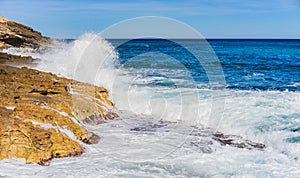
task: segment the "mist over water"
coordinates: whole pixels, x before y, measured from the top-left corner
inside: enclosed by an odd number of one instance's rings
[[[88,33],[69,43],[56,42],[51,49],[31,55],[41,59],[36,68],[45,71],[82,81],[106,87],[110,92],[111,98],[119,110],[121,118],[90,128],[102,137],[101,141],[95,145],[84,145],[86,152],[82,157],[72,158],[54,159],[49,167],[41,167],[34,164],[26,165],[20,160],[7,160],[1,161],[0,173],[7,175],[29,177],[47,175],[54,177],[68,176],[103,177],[116,177],[120,176],[135,177],[143,176],[156,177],[204,177],[232,176],[275,177],[297,177],[300,173],[300,127],[299,58],[300,54],[295,50],[294,46],[300,46],[300,41],[222,41],[210,41],[221,62],[227,82],[227,86],[217,87],[211,85],[204,72],[203,68],[186,57],[185,53],[178,51],[180,62],[162,52],[176,49],[176,46],[166,46],[164,41],[151,41],[160,53],[148,52],[148,41],[139,40],[120,47],[121,41],[116,40],[108,42],[97,35]],[[263,143],[267,146],[265,151],[243,149],[227,146],[222,146],[211,139],[212,128],[207,127],[212,111],[212,100],[225,100],[224,110],[220,111],[222,116],[216,126],[217,130],[226,134],[235,135],[257,142]],[[190,41],[186,40],[185,44],[190,47],[197,45],[198,41]],[[131,58],[133,50],[142,50],[142,54]],[[221,93],[213,98],[215,91]],[[15,49],[10,49],[10,53],[16,53]],[[285,68],[277,68],[284,64]]]

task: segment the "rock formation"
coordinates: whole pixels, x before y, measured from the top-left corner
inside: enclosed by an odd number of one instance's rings
[[[99,138],[98,136],[90,132],[81,125],[81,123],[94,124],[100,123],[104,120],[113,118],[117,116],[113,111],[114,107],[113,103],[108,100],[108,93],[105,88],[83,83],[69,79],[59,77],[51,73],[47,73],[27,68],[18,68],[4,65],[0,65],[0,96],[1,100],[0,107],[0,159],[16,157],[21,158],[26,158],[27,162],[36,162],[42,164],[46,161],[56,157],[75,156],[84,152],[78,141],[79,140],[84,143],[90,144],[98,142]],[[65,131],[71,131],[72,134],[67,135]],[[95,119],[91,122],[89,122],[91,116]]]
[[[29,56],[23,57],[18,56],[5,53],[1,52],[0,53],[0,64],[15,65],[21,65],[28,64],[32,64],[32,62],[36,59],[33,59],[33,58]]]
[[[11,158],[25,158],[27,163],[33,162],[44,165],[53,158],[81,155],[84,151],[82,144],[94,144],[98,142],[100,137],[89,131],[83,126],[87,124],[91,125],[98,124],[108,119],[112,119],[118,116],[114,111],[114,105],[108,98],[108,92],[105,88],[92,85],[61,77],[54,74],[31,69],[24,67],[20,68],[9,65],[19,66],[23,64],[31,64],[35,60],[31,57],[25,57],[17,56],[0,52],[0,155],[0,159]],[[38,47],[42,44],[48,43],[50,39],[44,37],[39,33],[28,27],[0,17],[0,48],[15,47]]]
[[[215,133],[214,133],[212,138],[217,141],[222,145],[229,145],[234,147],[246,149],[250,150],[255,149],[262,150],[266,148],[266,145],[265,145],[261,143],[254,142],[246,139],[243,139],[242,137],[234,135],[224,135],[223,133],[217,132]]]
[[[51,38],[43,37],[41,33],[36,31],[29,27],[7,19],[1,16],[0,17],[0,49],[2,48],[15,47],[27,47],[36,48],[43,44],[46,44],[51,42]]]

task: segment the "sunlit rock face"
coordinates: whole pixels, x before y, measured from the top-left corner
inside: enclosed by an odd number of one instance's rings
[[[48,163],[52,158],[56,158],[81,155],[84,151],[82,144],[96,144],[101,138],[85,128],[85,124],[92,125],[98,124],[108,119],[112,119],[118,116],[115,111],[114,105],[108,98],[108,92],[105,88],[92,85],[65,78],[59,77],[53,74],[31,69],[25,67],[19,68],[12,66],[33,65],[35,59],[29,56],[23,57],[0,52],[0,155],[0,159],[11,158],[25,158],[27,163],[33,162],[44,165]],[[13,47],[21,50],[26,49],[37,49],[51,43],[51,39],[46,37],[31,28],[0,16],[0,49]]]
[[[29,27],[18,23],[7,19],[1,16],[0,17],[0,49],[2,48],[15,47],[29,47],[34,48],[38,47],[43,44],[47,44],[51,42],[51,39],[43,36],[42,35],[41,33],[36,31]]]
[[[92,125],[101,123],[105,120],[114,118],[118,116],[114,111],[114,105],[108,98],[108,93],[105,88],[83,83],[73,80],[60,77],[51,73],[47,73],[27,68],[18,68],[4,65],[0,65],[0,96],[1,100],[0,107],[0,159],[9,158],[24,158],[29,162],[35,162],[44,165],[46,161],[57,157],[75,156],[83,154],[83,149],[78,142],[93,144],[98,142],[100,137],[85,129],[84,124],[88,124]]]

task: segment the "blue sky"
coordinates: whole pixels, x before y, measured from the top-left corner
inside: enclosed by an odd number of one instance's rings
[[[205,38],[300,38],[300,0],[220,0],[197,0],[185,1],[181,0],[165,1],[155,1],[126,0],[120,1],[112,0],[108,1],[80,0],[0,0],[0,15],[30,26],[48,36],[56,38],[74,38],[86,32],[100,32],[109,26],[126,19],[142,16],[161,16],[173,18],[183,22],[193,27],[201,33]]]

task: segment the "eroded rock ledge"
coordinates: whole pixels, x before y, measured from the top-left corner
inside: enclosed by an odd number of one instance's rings
[[[80,143],[92,144],[98,142],[100,137],[89,131],[82,125],[83,123],[92,125],[100,123],[107,119],[112,119],[118,116],[114,111],[114,105],[108,98],[108,93],[105,88],[91,85],[73,80],[60,77],[51,73],[42,72],[24,67],[20,68],[4,65],[0,65],[0,97],[1,101],[0,106],[0,159],[11,158],[25,158],[28,163],[32,162],[44,164],[53,158],[81,155],[84,151]]]
[[[24,47],[37,48],[41,46],[42,45],[51,43],[51,39],[47,37],[43,37],[41,33],[36,31],[29,27],[21,24],[14,21],[9,20],[1,16],[0,17],[0,49],[2,48],[17,47]]]

